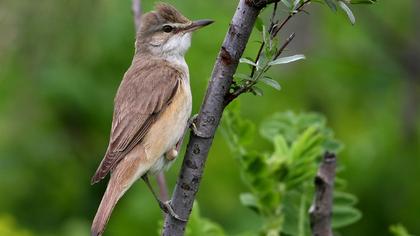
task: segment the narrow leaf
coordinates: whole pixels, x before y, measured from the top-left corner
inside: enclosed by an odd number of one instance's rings
[[[360,211],[352,207],[344,206],[333,206],[333,212],[332,227],[335,228],[339,228],[352,224],[357,221],[362,217],[362,215]]]
[[[251,193],[244,193],[240,194],[240,201],[244,206],[248,207],[256,212],[260,211],[259,210],[258,199]]]
[[[240,61],[238,62],[248,64],[253,66],[256,67],[257,67],[257,64],[250,60],[246,58],[240,58]]]
[[[252,79],[249,75],[240,73],[236,73],[232,76],[235,78],[241,79],[244,80],[250,80]]]
[[[347,15],[351,23],[354,25],[356,20],[355,21],[355,17],[351,10],[347,5],[347,4],[342,1],[338,1],[338,3],[341,9],[343,9]]]
[[[263,91],[259,88],[255,86],[254,86],[250,89],[252,89],[251,91],[254,95],[258,96],[262,96],[263,95]]]
[[[291,6],[289,2],[287,1],[289,0],[281,0],[282,3],[289,9],[291,9]]]
[[[301,60],[306,58],[305,56],[301,54],[297,54],[297,55],[286,57],[279,58],[267,64],[271,65],[269,66],[281,64],[285,64],[296,61]]]
[[[272,87],[277,90],[280,90],[281,88],[280,84],[275,80],[265,76],[264,77],[260,79],[260,81]]]
[[[335,0],[324,0],[327,5],[328,5],[331,10],[336,11],[337,11],[337,7],[334,1]]]
[[[395,224],[397,225],[391,225],[389,228],[390,232],[395,236],[412,236],[403,225],[399,224]]]
[[[296,9],[299,5],[301,1],[302,0],[295,0],[293,6],[293,10],[297,10]]]

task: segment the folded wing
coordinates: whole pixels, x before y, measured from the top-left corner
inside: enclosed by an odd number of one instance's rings
[[[109,145],[106,154],[91,181],[92,184],[96,183],[105,177],[108,173],[114,169],[121,159],[137,145],[141,142],[155,121],[159,116],[171,102],[179,86],[180,79],[182,75],[180,71],[162,63],[154,63],[149,61],[133,64],[124,76],[115,98],[114,111],[112,126]]]

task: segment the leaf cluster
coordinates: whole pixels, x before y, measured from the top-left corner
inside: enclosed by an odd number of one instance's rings
[[[208,219],[205,218],[201,216],[198,204],[199,203],[195,202],[190,217],[186,231],[185,235],[188,236],[224,236],[226,235],[221,227],[217,224]]]
[[[223,132],[240,164],[242,176],[250,191],[239,195],[242,203],[263,218],[264,225],[260,229],[262,235],[310,235],[308,211],[310,206],[314,190],[313,183],[321,156],[327,151],[338,153],[343,146],[334,138],[332,131],[327,127],[325,118],[319,114],[311,113],[296,114],[291,112],[276,113],[261,124],[260,129],[261,135],[273,144],[273,150],[264,152],[257,152],[251,147],[252,139],[255,135],[255,125],[239,115],[238,106],[234,106],[225,113],[223,127]],[[357,202],[357,198],[353,195],[343,191],[344,181],[339,178],[334,196],[333,215],[333,228],[339,228],[351,224],[360,219],[361,213],[354,206]]]

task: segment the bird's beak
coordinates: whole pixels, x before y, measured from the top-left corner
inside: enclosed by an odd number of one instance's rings
[[[205,19],[201,20],[193,21],[191,24],[184,28],[185,32],[191,32],[201,28],[208,25],[212,24],[214,21],[212,20]]]

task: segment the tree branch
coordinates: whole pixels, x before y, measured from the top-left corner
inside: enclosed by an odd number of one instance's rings
[[[224,98],[228,93],[233,80],[233,75],[237,68],[239,60],[243,53],[251,33],[254,24],[261,9],[252,4],[250,4],[251,0],[240,0],[238,6],[230,24],[229,28],[215,64],[206,94],[198,116],[196,122],[197,129],[201,135],[199,137],[192,132],[189,141],[178,180],[173,194],[171,203],[175,211],[181,218],[188,219],[192,209],[194,200],[203,174],[205,164],[212,141],[217,127],[220,121],[225,105]],[[182,236],[185,230],[186,223],[177,220],[167,215],[165,221],[162,235],[167,236]]]
[[[336,158],[335,154],[325,153],[324,158],[320,166],[316,177],[315,178],[315,195],[313,203],[309,210],[310,218],[310,224],[312,231],[312,236],[333,236],[331,225],[331,221],[333,200],[333,192],[335,175],[336,165]]]

